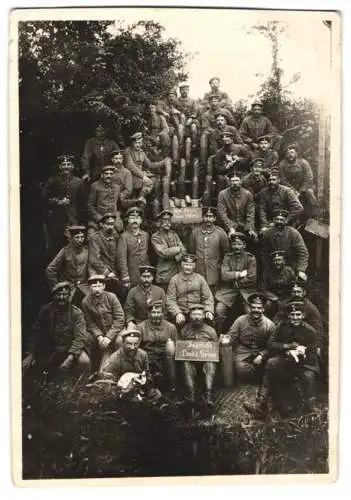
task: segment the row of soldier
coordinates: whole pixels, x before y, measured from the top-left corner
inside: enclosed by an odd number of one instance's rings
[[[43,195],[49,209],[45,222],[50,256],[56,255],[45,270],[54,301],[42,308],[31,333],[24,362],[24,368],[50,366],[64,370],[77,366],[89,372],[94,368],[117,379],[127,372],[146,372],[153,397],[159,388],[176,392],[175,344],[176,338],[220,341],[223,376],[227,385],[232,383],[231,371],[234,367],[238,378],[261,381],[257,404],[247,409],[257,415],[264,412],[269,394],[275,401],[274,382],[297,375],[302,383],[304,402],[309,409],[314,408],[314,385],[320,354],[325,342],[320,313],[305,295],[308,252],[300,232],[294,227],[310,214],[315,202],[311,186],[312,173],[307,161],[297,158],[297,145],[290,145],[282,162],[272,147],[273,137],[265,135],[244,142],[235,127],[223,122],[223,107],[216,114],[213,105],[219,96],[209,95],[210,108],[204,115],[213,113],[221,143],[208,163],[203,180],[204,202],[211,202],[210,192],[214,185],[218,191],[217,208],[205,205],[201,224],[192,230],[186,244],[172,226],[172,213],[169,195],[173,169],[178,167],[168,156],[152,162],[142,149],[143,134],[139,131],[131,136],[131,146],[122,153],[116,144],[105,139],[103,127],[97,127],[95,137],[87,142],[83,156],[84,178],[73,177],[73,159],[66,155],[60,159],[59,174],[49,179],[44,188]],[[182,366],[187,399],[193,403],[196,396],[196,372],[200,365],[204,374],[204,403],[213,406],[213,385],[217,364],[184,362]],[[186,115],[185,127],[174,132],[179,138],[199,131]],[[201,141],[214,136],[213,122],[203,131],[199,120]],[[263,131],[257,125],[263,118],[260,111],[249,118],[256,124],[256,134]],[[145,221],[150,231],[155,218],[157,227],[151,234],[141,228]],[[171,115],[155,106],[158,116]],[[153,203],[150,219],[148,211],[150,198]],[[150,249],[155,256],[150,267]],[[299,184],[287,186],[289,179]],[[160,185],[163,189],[161,210]],[[182,97],[188,99],[183,87]]]

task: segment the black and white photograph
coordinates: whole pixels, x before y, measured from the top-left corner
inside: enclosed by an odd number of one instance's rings
[[[126,480],[126,485],[139,478],[175,480],[204,477],[254,479],[268,476],[329,482],[335,480],[337,464],[337,422],[339,321],[340,143],[340,17],[336,11],[250,10],[230,8],[118,7],[79,9],[15,9],[11,14],[10,120],[11,206],[11,315],[13,476],[20,487],[71,480]]]

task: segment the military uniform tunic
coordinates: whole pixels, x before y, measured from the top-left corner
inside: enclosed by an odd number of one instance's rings
[[[160,229],[151,236],[151,243],[158,257],[156,267],[156,283],[161,284],[168,284],[172,276],[173,276],[179,272],[179,261],[181,257],[186,251],[186,250],[178,234],[174,230],[166,231]]]
[[[88,248],[83,245],[79,253],[71,243],[65,247],[61,249],[54,259],[50,262],[46,269],[46,274],[49,286],[52,288],[60,281],[67,281],[73,284],[86,284],[88,277]]]
[[[268,186],[261,191],[259,200],[260,208],[260,220],[261,228],[267,227],[272,220],[274,210],[279,209],[283,209],[289,212],[288,220],[292,220],[303,213],[303,207],[299,200],[292,189],[282,185],[279,185],[277,190],[271,190]]]
[[[106,235],[100,230],[90,237],[88,241],[89,253],[89,275],[98,274],[102,274],[106,276],[112,272],[117,275],[117,243],[120,235],[115,230],[110,236]]]
[[[124,312],[120,303],[115,294],[105,291],[99,296],[95,296],[90,294],[85,297],[82,302],[82,307],[85,317],[88,331],[96,338],[102,335],[113,341],[124,327]]]
[[[139,284],[129,290],[124,307],[127,325],[131,321],[138,323],[147,319],[149,310],[149,305],[155,301],[160,301],[165,302],[165,291],[161,288],[153,284],[148,289],[144,289],[144,287]]]
[[[309,254],[305,243],[300,233],[296,229],[286,225],[283,231],[277,231],[275,227],[268,229],[264,234],[262,240],[262,255],[266,268],[269,269],[270,254],[275,251],[279,250],[283,250],[287,253],[285,257],[287,265],[292,267],[296,273],[300,271],[305,272],[308,266]]]
[[[218,196],[217,211],[219,219],[224,228],[228,231],[232,228],[236,229],[238,226],[242,226],[246,230],[254,230],[255,224],[255,206],[252,194],[247,190],[241,187],[238,192],[233,193],[229,187],[221,191]]]
[[[149,234],[144,231],[140,230],[135,235],[130,229],[122,233],[119,239],[117,247],[117,255],[119,274],[121,280],[126,281],[130,280],[133,287],[138,284],[140,280],[140,273],[139,266],[146,265],[150,265],[148,253],[149,239]]]
[[[204,277],[197,273],[186,275],[182,271],[171,278],[166,295],[166,303],[169,314],[173,317],[180,313],[189,314],[190,306],[200,304],[205,307],[205,312],[209,312],[214,313],[214,301],[212,293]]]

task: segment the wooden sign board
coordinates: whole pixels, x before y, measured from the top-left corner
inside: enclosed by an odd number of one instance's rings
[[[186,224],[196,224],[202,222],[202,209],[198,207],[184,207],[180,208],[173,208],[172,210],[173,214],[172,223],[177,224],[181,223]]]
[[[305,231],[309,232],[324,239],[327,239],[329,235],[329,229],[327,224],[318,221],[310,218],[307,222],[305,226]]]
[[[213,362],[219,362],[219,343],[217,342],[204,341],[190,340],[177,340],[176,342],[175,361],[191,361],[204,362],[208,361]]]

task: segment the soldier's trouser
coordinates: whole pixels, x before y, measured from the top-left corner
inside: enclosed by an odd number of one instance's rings
[[[262,365],[257,366],[253,364],[251,360],[242,360],[240,361],[234,358],[234,363],[236,374],[239,380],[246,382],[250,382],[255,381],[259,378],[259,376],[262,371]]]
[[[316,207],[317,202],[313,191],[312,189],[307,189],[307,190],[300,193],[299,197],[302,204],[304,208],[304,212],[307,218],[312,217],[315,215]]]
[[[222,302],[217,302],[215,309],[216,321],[216,326],[218,333],[224,333],[223,329],[226,322],[229,314],[237,303],[238,299],[242,299],[241,294],[237,294],[237,295],[234,300],[232,306],[228,306]],[[242,300],[243,306],[247,313],[248,307],[245,301],[243,300]]]
[[[213,386],[213,381],[215,376],[216,368],[216,364],[212,362],[205,362],[203,363],[186,361],[183,364],[185,380],[185,384],[188,391],[190,395],[194,395],[196,387],[196,379],[198,367],[202,366],[202,370],[205,376],[205,386],[207,391],[211,391]]]

